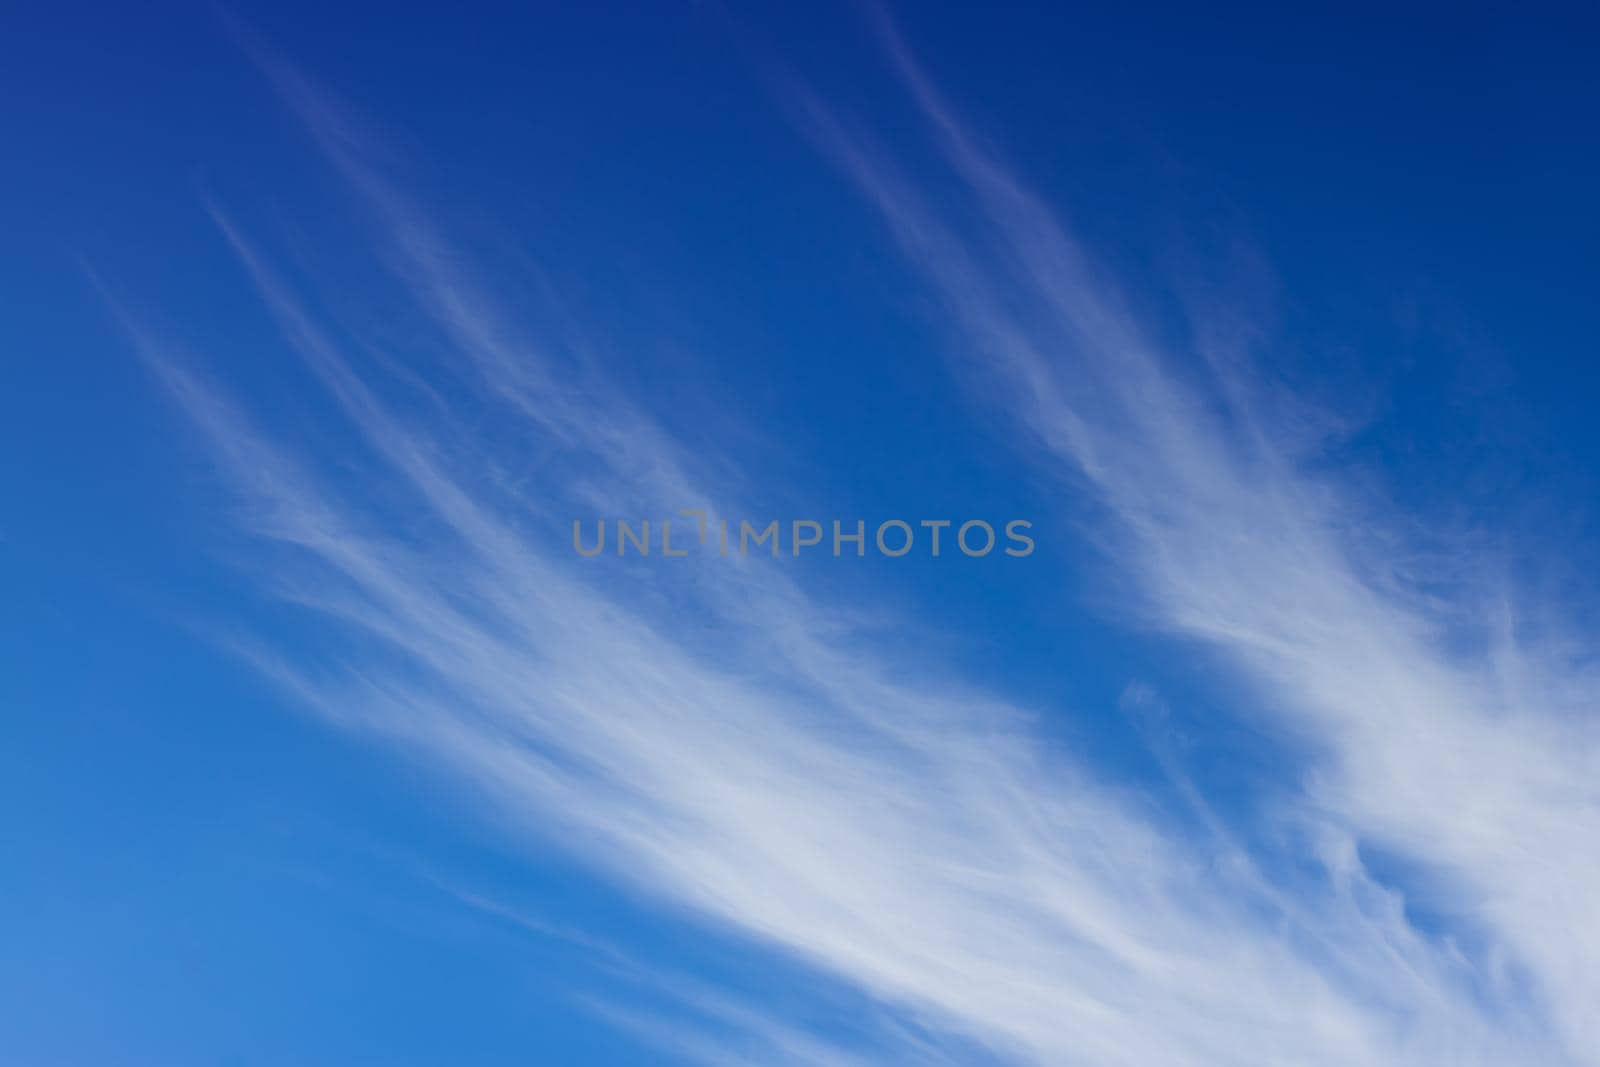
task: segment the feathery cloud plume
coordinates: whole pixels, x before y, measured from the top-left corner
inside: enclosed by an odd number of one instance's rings
[[[253,531],[290,552],[274,559],[277,592],[348,630],[321,669],[263,649],[254,660],[299,700],[346,725],[390,738],[447,766],[513,827],[553,841],[712,928],[802,961],[925,1024],[1014,1062],[1126,1065],[1581,1062],[1583,991],[1593,993],[1594,871],[1581,842],[1594,831],[1593,752],[1568,725],[1491,701],[1480,674],[1436,652],[1417,606],[1351,564],[1339,539],[1340,499],[1261,442],[1240,441],[1174,380],[1042,205],[971,143],[902,49],[895,52],[954,169],[971,184],[989,240],[981,252],[947,226],[890,163],[809,103],[813,128],[873,201],[952,309],[968,343],[1010,381],[1028,428],[1106,497],[1126,538],[1124,554],[1164,622],[1227,648],[1331,754],[1313,797],[1322,808],[1293,857],[1317,874],[1269,874],[1224,837],[1198,839],[1035,733],[1026,712],[973,688],[915,681],[845,643],[826,609],[772,569],[694,563],[674,617],[769,624],[712,657],[625,588],[601,585],[530,533],[572,498],[734,507],[648,417],[550,350],[471,278],[423,212],[372,165],[368,137],[296,72],[257,49],[261,63],[374,222],[380,262],[459,362],[397,376],[357,356],[385,345],[327,324],[222,210],[211,213],[292,351],[327,392],[363,447],[344,470],[267,438],[242,409],[142,330],[134,339],[229,474]],[[1482,894],[1471,912],[1497,932],[1562,1021],[1570,1056],[1543,1038],[1540,1007],[1443,937],[1419,931],[1358,860],[1367,834],[1430,861]],[[581,463],[581,485],[546,471],[534,495],[485,474],[505,465],[481,427],[492,420]],[[749,1025],[794,1062],[853,1061],[773,1022]],[[422,373],[454,379],[426,418],[402,401]],[[661,1035],[687,1054],[719,1054],[678,1026]],[[1022,292],[1037,313],[1022,322],[1009,310]]]

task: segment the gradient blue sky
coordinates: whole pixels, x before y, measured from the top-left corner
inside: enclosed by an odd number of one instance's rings
[[[1592,13],[1573,8],[1033,8],[683,5],[267,6],[60,5],[12,10],[0,49],[0,292],[0,811],[0,1062],[22,1064],[1252,1063],[1595,1064],[1600,1046],[1600,744],[1595,717],[1596,261],[1600,102]],[[575,560],[568,537],[574,516],[657,517],[705,501],[732,518],[1029,518],[1039,550],[1027,559]]]

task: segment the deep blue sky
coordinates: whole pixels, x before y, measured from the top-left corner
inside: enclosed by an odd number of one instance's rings
[[[0,233],[0,488],[0,1062],[23,1064],[676,1062],[571,1002],[585,992],[649,1002],[648,984],[613,976],[584,948],[463,906],[454,891],[476,891],[713,983],[729,982],[782,1015],[835,1035],[865,1010],[847,985],[820,994],[787,967],[538,845],[510,844],[430,767],[359,743],[300,710],[212,639],[242,629],[314,649],[316,632],[248,590],[213,470],[120,332],[93,280],[225,376],[270,428],[294,434],[316,417],[203,204],[209,197],[270,241],[279,260],[334,277],[352,308],[384,307],[377,285],[362,290],[350,198],[210,5],[57,5],[13,9],[0,48]],[[593,325],[614,378],[693,448],[761,457],[740,484],[771,513],[1029,513],[1045,531],[1032,569],[817,567],[809,579],[825,601],[869,589],[872,604],[914,614],[970,676],[1048,714],[1100,764],[1138,782],[1158,775],[1114,707],[1130,679],[1184,689],[1193,716],[1228,694],[1206,657],[1172,656],[1157,639],[1098,610],[1119,586],[1078,532],[1096,508],[1046,488],[994,431],[1008,413],[966,405],[926,306],[871,212],[788,117],[781,88],[800,79],[916,167],[935,168],[863,12],[848,3],[740,10],[694,4],[433,6],[274,4],[230,12],[382,133],[405,181],[484,254],[497,289],[532,303],[540,270],[572,319]],[[1512,537],[1511,569],[1537,564],[1571,611],[1586,611],[1600,440],[1594,419],[1600,100],[1593,11],[1479,6],[1251,7],[918,4],[895,13],[902,32],[946,93],[1123,283],[1155,334],[1181,338],[1184,306],[1170,278],[1261,328],[1267,374],[1357,424],[1330,454],[1431,522]],[[1261,752],[1217,724],[1218,751]],[[1219,773],[1219,804],[1246,785]],[[304,431],[335,455],[339,432]]]

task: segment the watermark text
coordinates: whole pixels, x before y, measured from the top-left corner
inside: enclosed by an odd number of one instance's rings
[[[725,557],[827,555],[837,558],[873,554],[894,558],[917,555],[933,558],[956,554],[979,559],[996,553],[1015,558],[1031,556],[1035,549],[1030,520],[1016,519],[994,524],[982,519],[955,520],[945,519],[887,519],[869,527],[866,520],[773,519],[762,522],[711,518],[701,509],[682,509],[677,527],[672,519],[573,519],[572,542],[575,553],[586,558],[604,555],[677,558],[698,554]]]

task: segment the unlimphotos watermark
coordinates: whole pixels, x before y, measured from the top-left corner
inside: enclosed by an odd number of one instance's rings
[[[702,509],[682,509],[678,516],[693,519],[693,527],[675,535],[671,519],[656,521],[619,519],[573,520],[573,548],[582,557],[598,557],[610,550],[619,556],[651,556],[654,547],[660,557],[681,558],[694,553],[744,557],[765,552],[777,558],[787,545],[788,554],[797,557],[805,550],[825,551],[831,541],[831,556],[866,556],[870,545],[881,555],[897,559],[915,552],[938,558],[953,545],[965,557],[985,557],[997,551],[1015,559],[1033,554],[1036,544],[1026,532],[1032,528],[1031,522],[1016,518],[997,526],[978,518],[957,523],[950,519],[884,520],[869,530],[866,520],[831,520],[831,533],[823,521],[808,519],[784,520],[772,519],[760,525],[744,520],[710,519]]]

